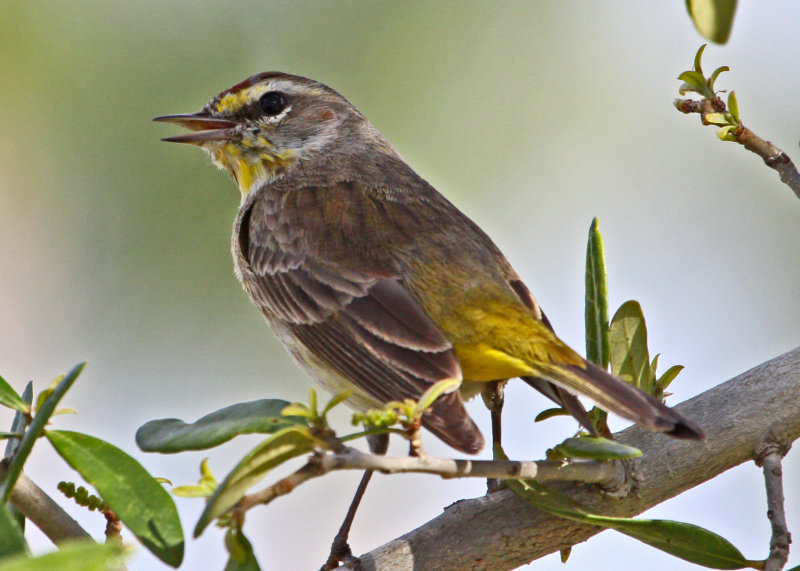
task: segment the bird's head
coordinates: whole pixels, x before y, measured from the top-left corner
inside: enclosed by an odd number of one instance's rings
[[[163,141],[193,144],[207,151],[217,166],[228,171],[238,184],[243,198],[253,189],[284,175],[298,163],[324,156],[328,159],[345,154],[341,149],[367,144],[371,141],[382,146],[389,146],[369,122],[347,100],[334,90],[313,80],[277,72],[266,72],[251,77],[220,93],[197,113],[157,117],[155,121],[178,124],[194,132],[164,138]]]

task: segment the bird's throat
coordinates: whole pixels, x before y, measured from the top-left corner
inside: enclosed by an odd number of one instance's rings
[[[291,148],[279,153],[264,151],[257,152],[252,149],[248,149],[244,152],[234,144],[228,143],[219,148],[209,151],[215,165],[229,172],[239,188],[243,202],[249,192],[266,184],[285,173],[286,169],[296,161],[296,154]]]

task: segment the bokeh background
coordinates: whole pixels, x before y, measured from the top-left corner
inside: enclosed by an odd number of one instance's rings
[[[310,382],[289,360],[250,304],[233,275],[228,243],[239,191],[195,149],[158,142],[176,128],[149,122],[156,115],[195,111],[217,92],[258,71],[280,70],[313,77],[340,90],[379,127],[416,169],[491,234],[539,299],[562,338],[582,350],[584,240],[591,218],[598,215],[605,236],[612,305],[639,299],[648,320],[652,353],[662,352],[661,365],[685,364],[670,402],[679,402],[798,345],[800,317],[800,202],[760,160],[672,109],[680,71],[689,68],[700,40],[681,1],[443,2],[59,2],[6,0],[0,27],[0,373],[20,390],[32,378],[39,388],[83,359],[91,363],[64,402],[80,414],[56,418],[56,426],[97,435],[132,453],[154,473],[179,484],[194,482],[205,454],[220,478],[258,439],[244,437],[216,451],[175,456],[143,455],[133,444],[135,429],[148,420],[170,416],[191,420],[230,403],[267,397],[305,400]],[[743,121],[799,160],[800,6],[790,0],[763,3],[742,0],[729,45],[706,49],[706,69],[730,64],[717,86],[737,89]],[[245,529],[266,569],[315,569],[322,563],[359,475],[339,474],[315,481],[249,516]],[[760,469],[748,463],[647,513],[707,526],[733,541],[750,559],[765,557],[770,536]],[[362,553],[430,519],[454,500],[483,494],[483,481],[447,482],[424,476],[376,477],[353,529],[353,550]],[[609,531],[577,547],[564,567],[555,555],[532,563],[528,569],[677,570],[697,568]],[[548,404],[523,386],[511,385],[505,419],[509,453],[518,458],[541,458],[546,447],[571,434],[573,423],[559,420],[533,425],[533,416]],[[225,558],[219,529],[187,544],[186,569],[223,569]],[[52,493],[59,478],[77,478],[42,441],[35,450],[27,474]],[[785,465],[789,522],[797,536],[800,519],[800,455],[793,450]],[[202,508],[198,500],[177,499],[188,531]],[[163,568],[140,548],[131,570]],[[102,532],[102,519],[72,511],[97,536]],[[477,401],[470,408],[488,433],[488,415]],[[427,438],[429,452],[448,455],[453,451]],[[30,532],[36,550],[50,549],[45,538]],[[12,417],[0,410],[0,427]],[[336,420],[347,431],[348,414]]]

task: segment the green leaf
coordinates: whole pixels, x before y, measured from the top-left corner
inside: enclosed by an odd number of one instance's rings
[[[324,416],[331,410],[352,396],[352,392],[348,390],[345,390],[333,396],[323,410],[322,415]]]
[[[594,218],[590,226],[586,256],[585,285],[585,314],[586,348],[587,359],[604,369],[608,368],[609,358],[609,323],[607,277],[602,236],[599,230],[598,218]]]
[[[726,115],[722,113],[710,113],[705,116],[706,122],[710,124],[723,126],[726,125],[730,125],[730,121]]]
[[[19,412],[26,413],[30,412],[30,405],[0,376],[0,405],[2,405],[15,410]]]
[[[717,130],[717,137],[723,141],[736,142],[736,136],[731,132],[736,130],[735,126],[730,125],[726,125]]]
[[[687,10],[697,30],[703,37],[716,43],[723,44],[727,42],[731,31],[736,10],[737,0],[686,0]]]
[[[26,556],[17,556],[3,560],[0,564],[0,570],[5,571],[116,571],[121,568],[125,558],[132,552],[115,542],[100,544],[90,541],[77,541],[60,544],[57,551],[33,558]]]
[[[581,459],[612,460],[636,458],[643,454],[640,450],[602,437],[586,436],[577,436],[566,440],[552,449],[547,458],[553,459],[574,458]]]
[[[730,113],[738,125],[739,121],[739,112],[738,101],[735,94],[735,91],[731,91],[728,96],[728,108]]]
[[[174,453],[189,450],[198,450],[210,448],[223,443],[240,434],[257,433],[272,433],[302,421],[300,419],[281,415],[282,411],[291,403],[277,399],[262,399],[249,402],[235,404],[209,414],[190,424],[178,419],[163,419],[150,421],[139,428],[136,434],[137,445],[144,451],[149,452]]]
[[[27,553],[28,549],[23,532],[15,516],[11,511],[11,507],[5,504],[0,504],[0,558],[4,558],[9,556],[23,553]]]
[[[667,370],[656,382],[659,393],[663,394],[664,391],[684,368],[684,366],[680,365],[674,365]]]
[[[696,53],[694,60],[693,70],[697,72],[701,75],[704,75],[702,70],[702,66],[701,64],[704,51],[708,44],[702,44]]]
[[[724,72],[730,71],[730,67],[726,66],[719,67],[713,72],[708,80],[708,85],[709,89],[713,94],[715,91],[715,83],[719,75]]]
[[[667,520],[647,520],[607,517],[588,513],[568,497],[553,491],[539,483],[532,480],[505,480],[506,486],[533,506],[554,515],[579,522],[596,525],[616,530],[672,555],[693,563],[716,569],[738,569],[746,567],[761,568],[761,562],[748,560],[729,542],[717,534],[695,525]]]
[[[461,384],[461,379],[455,378],[450,378],[439,381],[430,386],[420,397],[417,404],[415,412],[420,415],[431,406],[443,394],[455,391]]]
[[[653,394],[654,390],[652,373],[650,369],[650,360],[647,345],[647,334],[645,322],[640,305],[635,301],[628,301],[621,306],[612,319],[609,338],[610,342],[610,359],[612,373],[623,378],[649,394]]]
[[[169,565],[176,567],[183,561],[184,539],[177,510],[170,496],[137,461],[121,450],[102,440],[80,433],[68,431],[47,431],[47,437],[60,456],[88,482],[92,485],[117,516],[152,553]]]
[[[23,435],[30,419],[28,415],[20,411],[16,411],[10,430],[11,433],[18,433]],[[28,382],[22,394],[22,399],[28,406],[29,411],[33,398],[33,382]],[[5,453],[5,457],[10,457],[15,454],[19,446],[20,439],[10,439],[6,446]]]
[[[700,72],[692,71],[685,71],[678,76],[678,79],[684,82],[694,91],[701,93],[707,89],[707,83],[705,78]]]
[[[681,559],[713,569],[739,569],[745,567],[759,568],[755,562],[747,560],[735,546],[719,535],[696,525],[668,520],[643,520],[594,516],[589,516],[587,522],[607,526]]]
[[[44,432],[47,423],[55,410],[58,403],[80,374],[86,363],[81,363],[73,368],[57,385],[50,395],[37,410],[34,418],[31,422],[3,476],[0,480],[0,501],[7,503],[10,497],[11,492],[17,480],[37,438]]]
[[[230,555],[224,571],[260,571],[260,567],[257,561],[251,544],[242,531],[240,527],[236,526],[228,529],[225,538],[225,546]]]
[[[320,442],[312,436],[308,426],[296,425],[287,427],[279,431],[244,457],[217,488],[208,501],[195,528],[194,536],[198,537],[211,521],[223,514],[241,500],[249,488],[256,484],[273,468],[295,457],[311,452]]]
[[[546,419],[558,416],[569,416],[569,412],[564,409],[565,408],[553,408],[547,409],[541,412],[535,417],[534,422],[538,422],[546,420]]]

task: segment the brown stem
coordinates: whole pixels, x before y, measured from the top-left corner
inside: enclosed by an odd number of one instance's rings
[[[788,559],[791,537],[786,522],[784,506],[784,498],[782,478],[782,468],[781,463],[786,451],[786,446],[782,449],[775,445],[768,445],[759,455],[757,462],[763,469],[767,495],[768,517],[771,525],[772,535],[770,543],[770,553],[766,562],[765,571],[779,571],[783,569]]]

